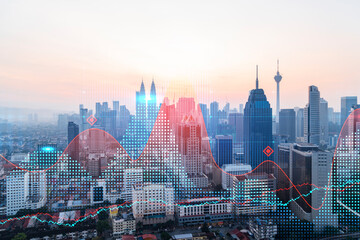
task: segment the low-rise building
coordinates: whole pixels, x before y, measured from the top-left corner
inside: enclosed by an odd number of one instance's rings
[[[135,218],[137,222],[141,222],[145,225],[150,224],[164,223],[170,220],[174,220],[174,189],[171,185],[161,184],[143,184],[145,185],[133,186],[132,198],[134,202],[132,206],[133,213]]]
[[[222,202],[217,198],[203,198],[199,199],[192,199],[178,205],[177,219],[180,225],[185,225],[183,224],[192,225],[201,224],[205,222],[209,223],[213,223],[220,222],[232,219],[233,215],[232,210],[232,204],[227,202]]]
[[[249,226],[250,231],[254,234],[254,238],[258,240],[263,239],[271,239],[269,240],[275,239],[275,235],[277,234],[277,225],[274,223],[273,223],[272,219],[268,219],[256,218],[251,220],[250,219]]]
[[[233,177],[233,184],[232,197],[235,208],[235,213],[239,215],[240,214],[249,214],[247,215],[267,213],[276,210],[276,206],[274,203],[276,196],[273,191],[276,189],[276,179],[273,174],[261,173],[251,173],[246,175]]]
[[[119,237],[123,235],[124,234],[132,234],[136,229],[136,222],[132,214],[124,214],[120,217],[116,217],[112,218],[112,222],[113,234],[114,237]]]

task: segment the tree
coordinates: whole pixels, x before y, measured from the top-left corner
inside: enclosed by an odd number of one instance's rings
[[[143,223],[141,222],[137,222],[136,225],[136,230],[138,231],[142,230],[143,226]]]
[[[99,220],[107,220],[109,217],[108,209],[103,209],[99,212],[98,216]]]
[[[214,187],[214,191],[219,192],[217,191],[222,191],[223,189],[221,184],[219,184]]]
[[[27,239],[27,235],[24,233],[19,233],[13,237],[12,240],[26,240]]]
[[[167,240],[171,239],[171,235],[167,232],[163,231],[165,232],[161,232],[161,236],[160,234],[161,240]]]
[[[100,220],[97,222],[96,229],[98,231],[99,235],[103,235],[101,234],[108,229],[110,229],[110,226],[107,220]]]
[[[210,232],[208,225],[205,223],[204,223],[201,228],[201,231],[206,233]]]
[[[173,220],[169,220],[165,223],[165,227],[166,226],[171,228],[175,226],[175,222]]]
[[[117,204],[115,205],[120,205],[124,203],[124,199],[122,199],[118,198],[115,203]]]

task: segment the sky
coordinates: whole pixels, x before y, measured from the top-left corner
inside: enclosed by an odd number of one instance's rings
[[[147,94],[150,89],[151,79],[155,79],[159,101],[166,94],[168,85],[190,82],[195,90],[197,99],[201,102],[219,101],[221,107],[229,101],[232,109],[247,101],[249,91],[255,87],[255,66],[259,64],[259,83],[275,110],[276,86],[273,78],[276,73],[276,60],[280,59],[280,73],[283,77],[280,87],[281,108],[304,107],[307,102],[309,85],[318,85],[321,96],[329,102],[329,106],[340,111],[340,96],[359,96],[360,80],[360,24],[360,1],[277,1],[118,1],[0,1],[0,107],[50,109],[59,111],[77,112],[80,102],[93,109],[96,102],[118,100],[134,111],[135,94],[143,78]]]

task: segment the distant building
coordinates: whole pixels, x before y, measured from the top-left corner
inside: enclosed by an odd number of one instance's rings
[[[320,144],[323,145],[328,145],[329,141],[329,127],[328,110],[328,103],[325,99],[321,98],[320,99]]]
[[[243,139],[244,129],[243,131],[244,123],[244,117],[243,113],[230,113],[228,117],[228,124],[232,127],[234,132],[233,135],[233,145],[236,145],[233,147],[241,148],[243,144]]]
[[[69,143],[68,149],[68,153],[71,158],[75,160],[79,160],[79,125],[73,122],[68,122],[68,145]]]
[[[215,136],[217,132],[217,128],[219,123],[219,103],[215,101],[210,103],[210,120],[209,118],[210,123],[210,127],[209,136]]]
[[[309,89],[309,101],[305,108],[304,109],[304,136],[307,143],[311,143],[313,144],[320,145],[320,93],[317,87],[315,86],[310,86]]]
[[[232,143],[232,136],[228,136],[218,135],[215,138],[215,159],[218,166],[221,167],[225,164],[232,164],[233,162],[232,157],[233,159],[232,148],[233,148]]]
[[[345,97],[341,97],[341,127],[345,122],[345,121],[349,115],[353,106],[357,104],[357,96],[343,96]]]
[[[153,127],[157,117],[158,111],[156,95],[156,89],[154,81],[154,79],[153,78],[151,85],[150,94],[150,98],[147,102],[147,110],[148,126],[148,130],[151,131]]]
[[[304,108],[299,108],[296,113],[296,138],[298,142],[298,139],[302,139],[304,136]]]
[[[279,134],[287,136],[288,142],[295,142],[295,129],[296,131],[295,122],[296,118],[294,109],[281,109],[281,110],[279,113]]]
[[[209,111],[206,104],[200,103],[199,106],[200,109],[204,120],[204,123],[207,131],[209,128],[208,124],[209,116]]]

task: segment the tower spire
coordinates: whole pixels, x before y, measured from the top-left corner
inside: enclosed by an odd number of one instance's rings
[[[256,88],[257,90],[259,85],[258,76],[258,65],[256,65]]]
[[[278,124],[279,120],[280,104],[280,82],[282,79],[282,77],[279,72],[279,59],[277,59],[277,73],[274,77],[274,79],[277,84],[277,96],[276,113],[276,121]]]

